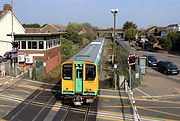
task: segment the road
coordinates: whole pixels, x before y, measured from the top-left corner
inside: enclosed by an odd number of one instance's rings
[[[180,74],[178,75],[165,75],[157,71],[156,68],[149,68],[148,66],[146,73],[143,77],[143,81],[141,85],[133,90],[134,97],[136,101],[135,105],[136,105],[140,116],[142,121],[149,121],[158,120],[162,121],[171,120],[180,120]],[[156,56],[158,60],[168,60],[174,62],[178,67],[180,70],[180,56],[177,56],[165,53],[156,53],[144,51],[137,51],[131,47],[130,47],[128,42],[124,41],[118,41],[122,47],[126,48],[127,52],[138,54],[139,56],[146,55],[154,55]]]
[[[147,73],[144,77],[142,84],[137,88],[133,90],[135,98],[137,99],[136,104],[138,108],[139,113],[142,118],[145,117],[149,117],[150,119],[163,120],[180,120],[180,74],[176,75],[165,75],[157,71],[157,69],[148,67],[147,72]],[[144,52],[144,54],[148,54],[156,56],[158,60],[168,60],[175,63],[178,67],[179,69],[180,67],[180,56],[176,56],[165,53],[160,53]]]
[[[120,120],[133,120],[132,112],[132,108],[129,104],[129,100],[128,99],[123,91],[118,91],[103,89],[101,89],[97,100],[92,104],[86,104],[79,107],[75,107],[71,104],[62,103],[62,96],[59,90],[60,86],[59,84],[53,85],[27,80],[23,80],[19,82],[15,86],[4,91],[0,92],[0,118],[4,120],[12,120],[16,121],[20,120],[33,121],[39,121],[43,120],[48,121],[58,121],[62,120],[67,121],[92,121],[97,120],[97,121]]]

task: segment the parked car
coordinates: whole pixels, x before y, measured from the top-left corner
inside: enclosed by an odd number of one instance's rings
[[[157,65],[157,58],[155,56],[151,55],[144,55],[147,59],[147,66],[152,67],[156,67]]]
[[[0,56],[0,63],[3,62],[3,58],[4,57]]]
[[[179,74],[179,70],[176,65],[172,62],[168,61],[160,61],[157,63],[157,67],[158,71],[159,71],[165,74],[165,75],[170,74]]]
[[[17,56],[17,52],[15,51],[9,51],[4,54],[4,59],[5,57],[8,61],[9,60]]]
[[[0,56],[0,63],[4,61],[5,63],[7,61],[6,57],[2,56]]]

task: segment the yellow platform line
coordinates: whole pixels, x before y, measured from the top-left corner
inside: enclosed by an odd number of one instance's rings
[[[156,109],[157,108],[161,108],[165,109],[168,108],[166,109],[170,108],[179,109],[180,107],[163,107],[151,106],[135,106],[138,108],[152,108]]]
[[[163,114],[169,115],[177,117],[180,117],[180,115],[178,115],[166,112],[162,111],[155,110],[146,108],[141,107],[142,109],[147,110],[154,112],[155,112]]]
[[[0,107],[11,108],[15,106],[6,105],[4,104],[5,105],[0,104]]]
[[[102,113],[113,114],[118,115],[122,115],[122,113],[120,112],[116,112],[103,110],[99,110],[96,112]],[[124,115],[129,116],[133,116],[127,113]]]
[[[153,102],[166,103],[179,104],[180,104],[179,100],[178,102],[176,101],[161,100],[155,100],[149,99],[137,98],[133,98],[136,100],[149,102]]]
[[[125,121],[121,119],[120,119],[107,117],[103,116],[96,116],[96,118],[105,120],[112,121]]]
[[[25,90],[21,89],[17,89],[15,90],[11,89],[11,91],[21,92],[29,94],[32,94],[32,92]]]
[[[28,85],[18,85],[18,87],[27,88],[34,90],[40,89],[38,90],[43,90],[43,88],[39,87],[32,86]]]
[[[117,96],[105,95],[100,95],[97,97],[103,98],[107,98],[120,99],[120,98],[123,99],[128,99],[128,97],[123,97]]]
[[[98,107],[109,108],[132,108],[132,106],[100,106]]]
[[[179,104],[180,104],[180,102],[169,101],[161,100],[154,100],[139,98],[133,98],[138,101],[139,100],[140,101],[153,102],[166,103]],[[98,97],[102,98],[106,98],[117,99],[121,99],[119,98],[124,99],[128,99],[128,97],[112,96],[110,95],[100,95]]]
[[[59,108],[57,107],[62,106],[62,103],[60,102],[56,102],[52,109],[50,110],[57,111],[61,108]]]
[[[8,120],[2,119],[0,119],[0,121],[6,121]]]
[[[178,121],[180,120],[175,120],[162,118],[151,117],[145,116],[140,116],[141,121],[142,120],[145,119],[151,119],[153,121],[154,120],[167,121]]]

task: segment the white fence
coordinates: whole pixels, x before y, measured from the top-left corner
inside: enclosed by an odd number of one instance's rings
[[[29,72],[24,72],[26,73],[23,73],[15,77],[8,77],[10,78],[6,77],[5,78],[11,79],[9,80],[5,79],[7,80],[5,81],[0,82],[0,92],[1,92],[11,87],[21,80],[22,80],[22,78],[26,77],[28,73]]]
[[[127,94],[131,104],[133,111],[134,121],[140,121],[140,117],[138,113],[138,111],[135,105],[135,101],[133,97],[133,93],[128,86],[128,82],[125,80],[124,82],[125,86],[125,90]]]

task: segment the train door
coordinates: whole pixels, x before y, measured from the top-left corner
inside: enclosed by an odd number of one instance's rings
[[[83,78],[82,80],[83,76],[83,72],[82,63],[76,63],[75,66],[75,76],[76,74],[75,79],[75,89],[76,93],[82,93],[83,83]]]

